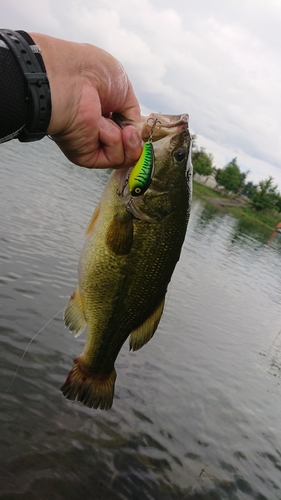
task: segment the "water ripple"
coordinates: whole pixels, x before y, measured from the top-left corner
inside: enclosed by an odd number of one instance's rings
[[[0,498],[72,500],[83,498],[135,500],[279,499],[281,495],[280,389],[281,344],[280,337],[280,245],[276,239],[270,244],[228,215],[194,199],[191,221],[181,256],[168,291],[164,314],[154,338],[137,353],[129,352],[126,342],[116,362],[117,378],[114,406],[109,412],[93,411],[76,402],[70,403],[61,396],[59,389],[71,367],[73,358],[82,351],[86,336],[76,339],[63,327],[62,311],[76,283],[78,258],[82,247],[84,231],[108,177],[108,172],[83,170],[73,166],[61,155],[52,142],[46,139],[39,144],[7,144],[1,146],[0,184],[1,188],[0,285]],[[17,375],[10,389],[6,392],[28,344],[28,350],[21,362]],[[30,339],[45,326],[37,338],[29,345]]]

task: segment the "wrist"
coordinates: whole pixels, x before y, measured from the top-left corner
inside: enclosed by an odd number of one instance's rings
[[[48,135],[55,135],[63,131],[67,124],[72,107],[72,102],[76,99],[75,86],[75,54],[72,59],[66,46],[68,44],[75,46],[76,44],[71,42],[67,42],[43,34],[33,33],[29,33],[36,44],[39,46],[49,80],[52,100],[52,111],[48,129]]]
[[[33,40],[25,31],[15,31],[8,29],[1,29],[0,33],[4,46],[5,50],[8,50],[21,75],[21,81],[24,82],[25,92],[24,98],[26,103],[27,113],[22,127],[9,136],[9,139],[15,137],[24,142],[35,141],[40,139],[46,135],[51,113],[51,100],[49,84],[44,64],[38,46],[34,44]],[[8,75],[9,65],[4,69]],[[8,140],[7,137],[3,138]]]

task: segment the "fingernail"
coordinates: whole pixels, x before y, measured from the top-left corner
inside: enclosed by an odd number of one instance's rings
[[[100,127],[105,130],[109,130],[111,127],[111,125],[110,120],[107,119],[103,117],[101,118]]]
[[[134,147],[138,146],[141,142],[141,140],[138,133],[136,131],[134,127],[130,127],[132,128],[132,130],[129,137],[129,141],[131,146]]]

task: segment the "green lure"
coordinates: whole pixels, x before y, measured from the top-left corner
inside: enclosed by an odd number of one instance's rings
[[[128,181],[128,188],[132,196],[139,196],[143,194],[148,188],[150,184],[154,174],[154,153],[153,146],[151,140],[148,140],[144,145],[142,153],[138,161],[131,172]]]

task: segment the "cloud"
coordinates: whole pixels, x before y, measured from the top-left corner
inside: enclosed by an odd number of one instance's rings
[[[2,9],[1,16],[1,23],[2,27],[13,29],[22,29],[26,31],[40,32],[55,36],[59,36],[58,34],[62,29],[61,20],[53,10],[53,6],[54,2],[51,0],[40,0],[40,2],[35,0],[28,0],[24,3],[20,0],[10,0],[5,5],[5,9]]]
[[[253,0],[214,1],[198,0],[192,3],[174,0],[172,4],[169,0],[96,0],[40,0],[27,0],[23,3],[16,0],[10,0],[1,14],[3,24],[9,27],[40,31],[63,38],[92,43],[103,47],[114,55],[122,62],[130,77],[142,106],[153,111],[161,111],[167,113],[189,112],[192,130],[213,143],[214,149],[227,148],[231,158],[239,154],[249,169],[261,169],[259,161],[263,162],[266,177],[271,168],[277,176],[281,187],[281,142],[279,137],[281,98],[280,88],[281,76],[280,54],[281,50],[280,34],[281,14],[281,5],[279,1]]]

